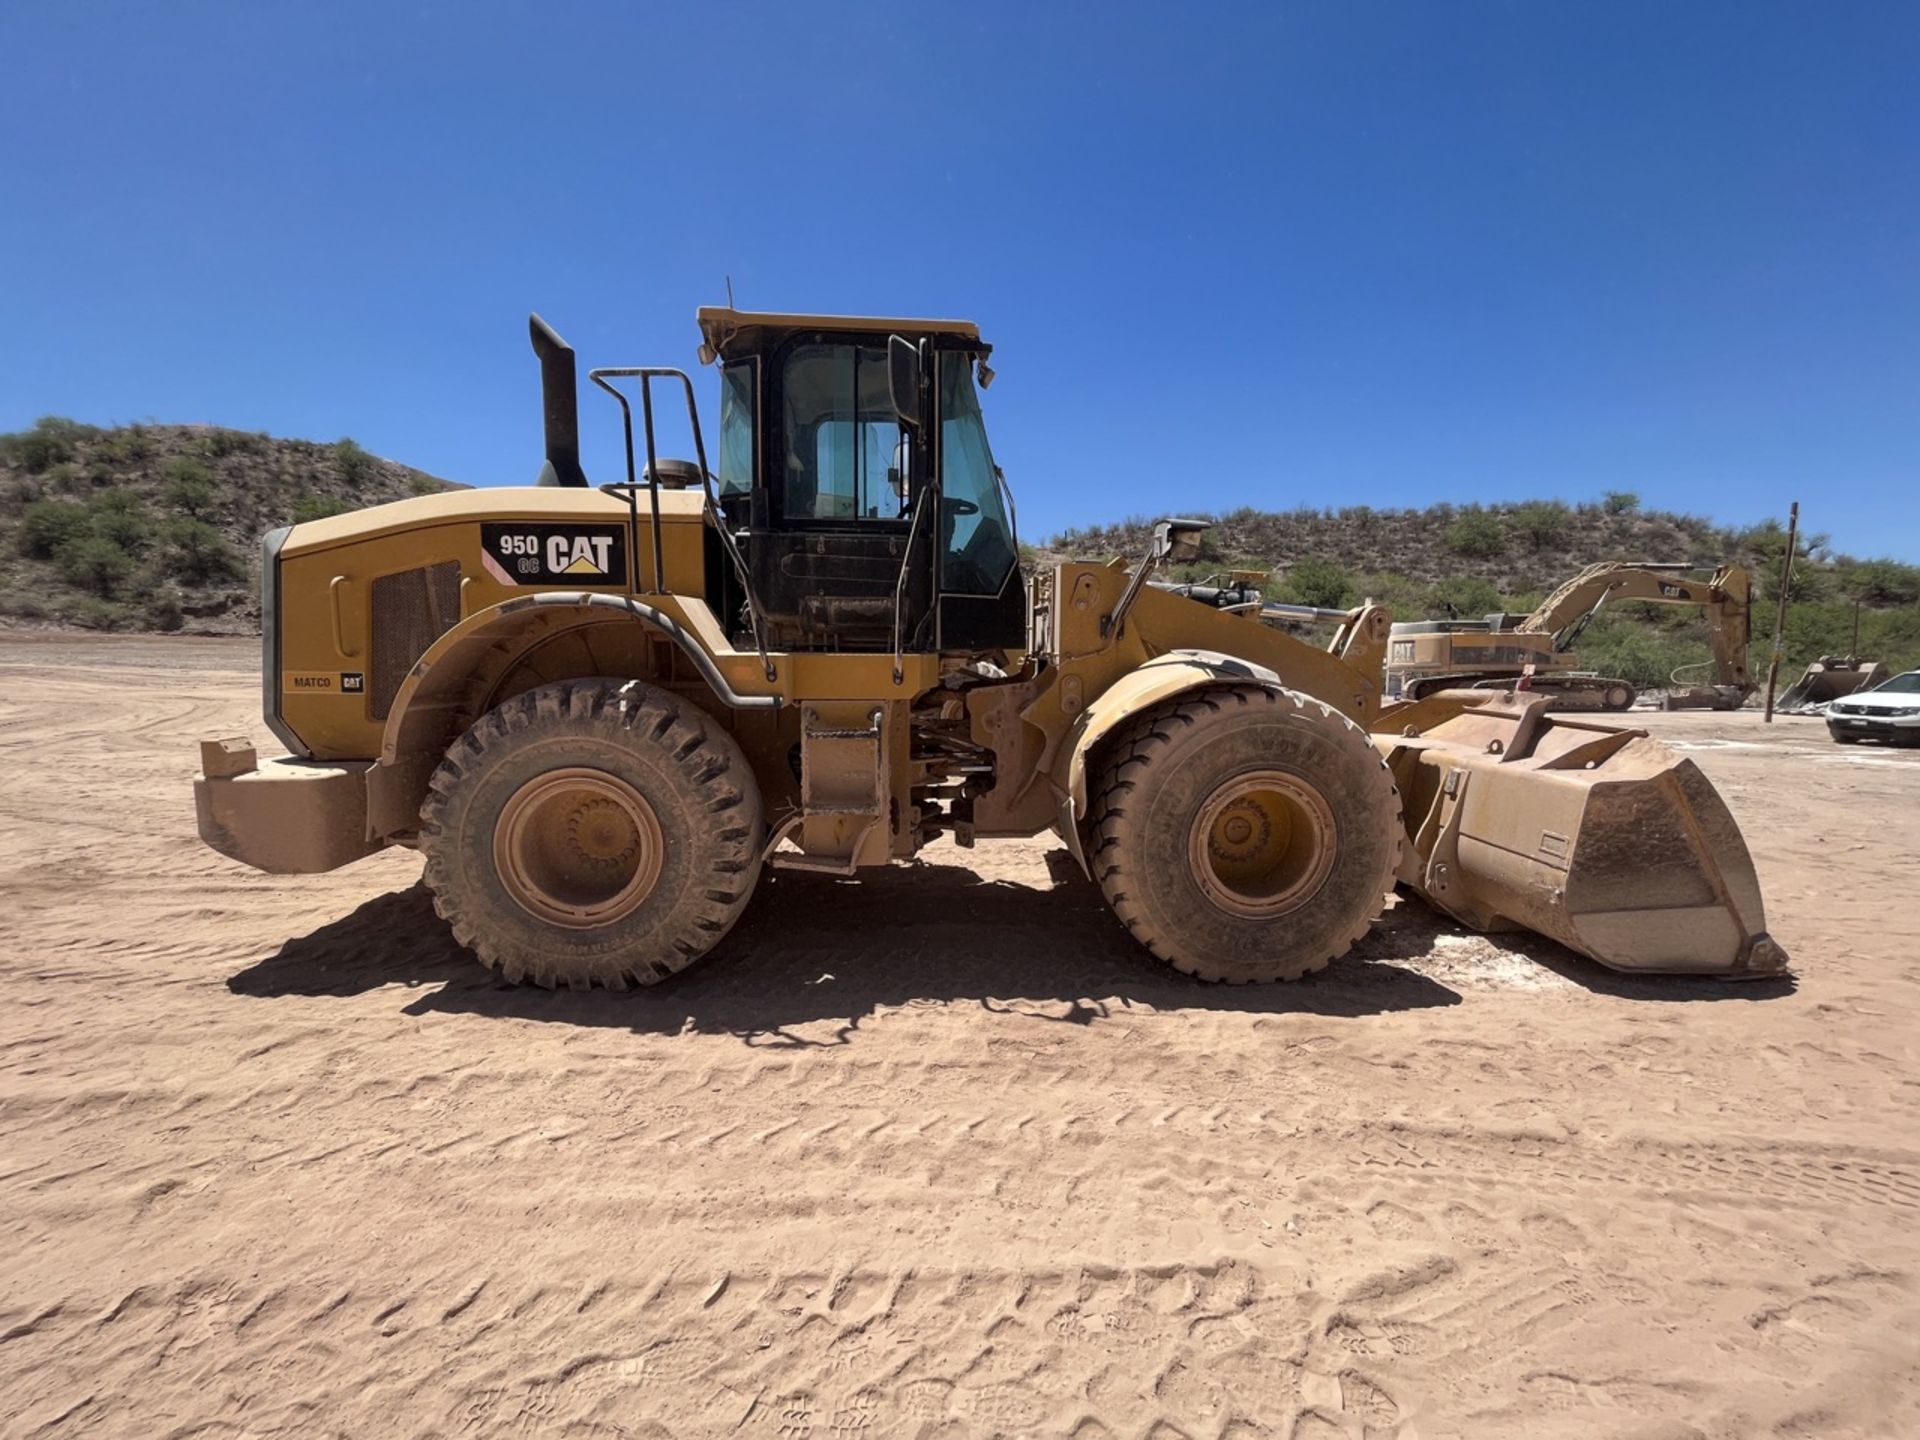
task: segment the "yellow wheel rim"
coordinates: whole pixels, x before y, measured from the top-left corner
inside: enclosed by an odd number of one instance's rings
[[[1221,909],[1246,918],[1271,919],[1297,908],[1315,894],[1331,872],[1337,853],[1337,831],[1331,809],[1318,790],[1298,776],[1279,771],[1255,771],[1221,784],[1199,808],[1191,833],[1190,863],[1202,890]]]
[[[609,773],[585,767],[554,770],[527,782],[510,797],[496,824],[493,850],[496,869],[509,895],[527,912],[544,921],[574,929],[600,928],[625,918],[645,902],[659,881],[665,842],[653,809],[635,787]]]

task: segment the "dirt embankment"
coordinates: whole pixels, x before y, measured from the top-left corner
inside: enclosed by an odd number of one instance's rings
[[[1208,990],[1159,971],[1046,843],[950,850],[858,883],[785,875],[768,883],[723,949],[669,986],[632,996],[554,995],[500,987],[450,944],[398,851],[327,877],[277,879],[244,872],[194,842],[189,787],[199,737],[259,730],[255,649],[246,643],[0,637],[0,852],[7,1003],[0,1018],[0,1434],[1184,1437],[1896,1436],[1920,1433],[1919,925],[1911,901],[1920,753],[1832,748],[1816,722],[1699,715],[1647,717],[1709,771],[1747,830],[1795,981],[1743,986],[1617,978],[1544,945],[1464,937],[1413,904],[1394,909],[1355,956],[1292,988]]]

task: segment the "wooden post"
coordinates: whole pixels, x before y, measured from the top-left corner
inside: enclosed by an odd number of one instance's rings
[[[1797,546],[1798,501],[1791,504],[1787,546],[1782,572],[1775,630],[1766,688],[1764,721],[1769,724],[1773,721],[1775,691],[1784,649],[1784,632],[1787,616],[1792,574]]]

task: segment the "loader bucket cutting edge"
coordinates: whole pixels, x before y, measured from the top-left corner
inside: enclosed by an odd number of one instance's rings
[[[1471,705],[1465,696],[1444,695],[1383,714],[1372,736],[1401,788],[1408,841],[1398,879],[1445,913],[1479,931],[1530,929],[1616,970],[1739,976],[1770,974],[1784,969],[1787,956],[1766,933],[1758,881],[1747,847],[1724,801],[1699,768],[1645,733],[1546,714],[1547,699],[1535,697]]]

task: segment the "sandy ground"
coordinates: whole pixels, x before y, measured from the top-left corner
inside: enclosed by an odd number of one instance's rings
[[[1920,1434],[1919,929],[1912,878],[1920,837],[1920,752],[1837,749],[1817,722],[1699,715],[1645,717],[1705,766],[1746,828],[1796,980],[1753,985],[1622,980],[1543,944],[1498,945],[1459,934],[1411,903],[1392,911],[1357,955],[1297,987],[1211,990],[1159,972],[1047,843],[930,852],[925,863],[854,883],[786,875],[767,883],[723,951],[663,989],[631,996],[556,996],[497,986],[437,926],[406,852],[307,880],[260,877],[199,847],[189,790],[198,738],[259,727],[255,647],[245,642],[0,637],[0,966],[0,1431],[3,1435],[1108,1436],[1898,1436]]]

